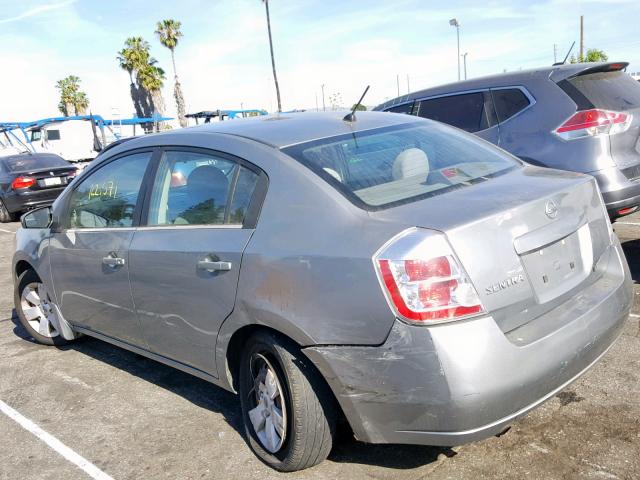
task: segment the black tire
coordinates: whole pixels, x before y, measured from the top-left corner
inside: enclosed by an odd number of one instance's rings
[[[0,199],[0,223],[6,223],[10,222],[15,221],[16,217],[16,216],[10,213],[7,209],[3,202]]]
[[[290,472],[305,469],[322,462],[330,453],[335,436],[338,411],[336,401],[325,382],[313,365],[293,342],[272,332],[262,331],[251,337],[246,343],[241,362],[239,376],[239,391],[246,438],[252,450],[262,461],[276,470]],[[258,405],[252,362],[257,358],[266,358],[275,371],[276,376],[284,393],[286,426],[282,446],[274,454],[266,449],[261,442],[250,419],[249,411]]]
[[[16,283],[14,291],[14,302],[16,311],[21,324],[36,342],[45,345],[64,345],[70,342],[62,337],[59,332],[53,336],[45,336],[40,333],[30,324],[25,315],[23,308],[22,294],[29,286],[38,283],[42,283],[35,271],[30,269],[21,274]],[[48,299],[48,303],[52,303],[52,300]]]

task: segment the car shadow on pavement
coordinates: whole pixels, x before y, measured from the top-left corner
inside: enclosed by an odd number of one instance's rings
[[[84,336],[70,344],[55,347],[63,351],[73,350],[158,386],[184,398],[197,406],[222,415],[226,422],[244,438],[244,431],[239,401],[236,395],[196,377],[124,349],[91,337]],[[355,463],[397,469],[411,469],[423,466],[436,461],[441,454],[451,458],[457,454],[449,448],[408,445],[375,445],[359,442],[353,438],[349,428],[340,428],[338,437],[328,461],[340,463]],[[13,331],[16,336],[30,343],[35,343],[21,324],[14,308],[12,312]]]
[[[626,241],[621,244],[630,269],[632,278],[635,283],[640,283],[640,239],[635,239]]]

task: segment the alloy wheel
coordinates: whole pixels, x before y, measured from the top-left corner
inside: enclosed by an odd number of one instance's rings
[[[25,286],[21,295],[21,307],[23,315],[33,330],[44,337],[51,338],[57,337],[59,333],[56,327],[57,323],[56,314],[46,289],[45,285],[39,282],[32,282]]]

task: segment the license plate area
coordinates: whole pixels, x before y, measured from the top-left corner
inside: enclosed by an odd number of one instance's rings
[[[537,299],[539,303],[544,303],[552,300],[572,289],[589,276],[593,266],[593,247],[589,225],[585,224],[573,233],[548,245],[521,255],[521,260]]]
[[[61,177],[48,177],[50,178],[45,178],[41,180],[40,179],[41,186],[45,186],[46,187],[62,185],[62,181]]]

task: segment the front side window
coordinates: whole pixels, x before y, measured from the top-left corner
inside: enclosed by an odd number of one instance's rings
[[[421,122],[401,125],[323,139],[289,147],[282,150],[311,169],[357,205],[366,209],[379,209],[444,193],[456,188],[466,188],[475,183],[487,181],[492,177],[518,167],[518,161],[488,143],[440,124]]]
[[[88,174],[71,194],[68,211],[69,215],[68,223],[70,228],[120,228],[133,226],[134,213],[137,203],[144,175],[151,156],[151,152],[145,152],[122,157],[108,163],[97,170]]]
[[[156,176],[150,202],[148,221],[148,225],[214,225],[231,224],[242,225],[259,175],[232,160],[196,151],[166,151],[162,158]]]
[[[31,133],[31,141],[37,141],[41,140],[42,136],[41,130],[32,130]]]
[[[421,117],[430,119],[442,122],[472,133],[487,129],[497,124],[497,121],[489,92],[475,92],[441,97],[420,101],[417,114]]]
[[[500,89],[492,90],[493,99],[499,122],[503,122],[512,117],[529,106],[530,102],[526,95],[519,89],[515,88],[508,89]]]

